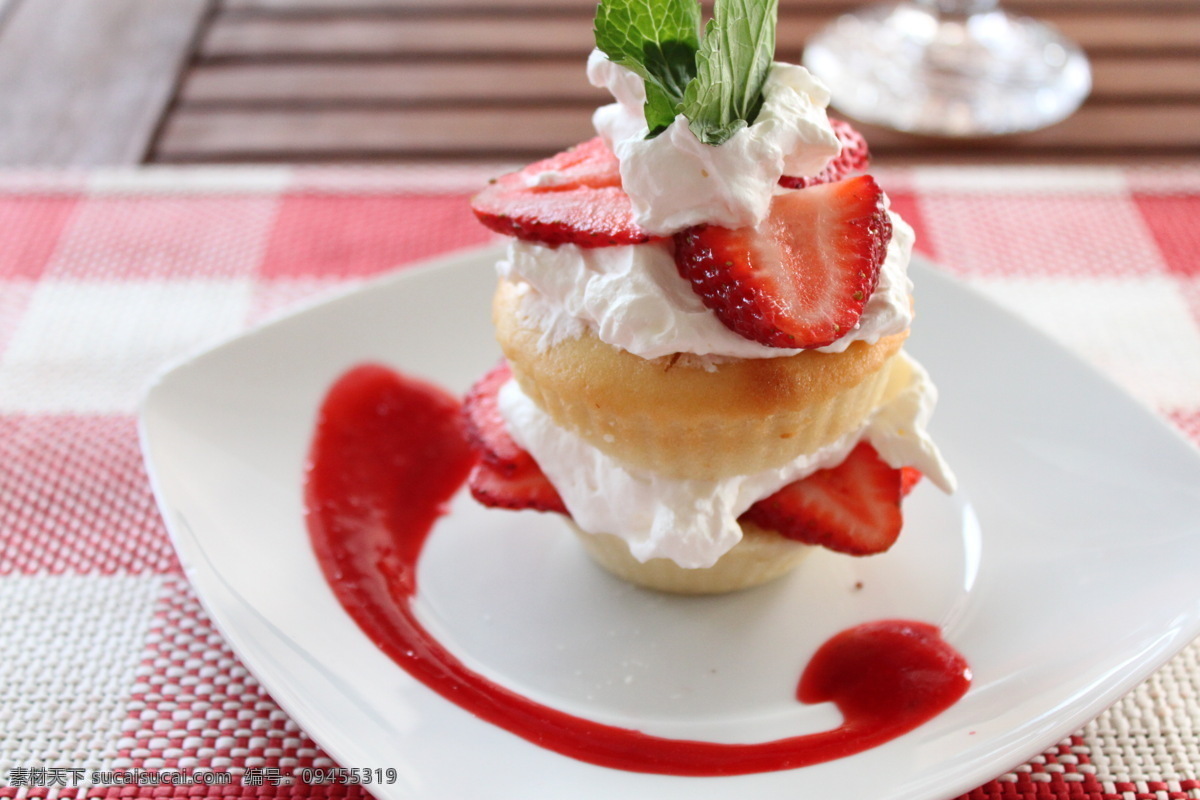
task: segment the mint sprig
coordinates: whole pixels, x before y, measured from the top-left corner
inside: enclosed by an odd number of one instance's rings
[[[777,10],[777,0],[717,0],[713,19],[708,24],[697,57],[697,75],[685,92],[682,111],[689,120],[689,127],[701,142],[716,145],[725,141],[757,118],[762,104],[762,90],[774,54]]]
[[[658,134],[673,121],[686,89],[695,76],[701,14],[700,6],[693,0],[603,0],[597,10],[594,26],[597,47],[613,62],[629,69],[639,75],[645,81],[646,95],[645,115],[652,136]]]
[[[719,145],[756,119],[762,104],[762,89],[774,54],[777,0],[716,0],[713,18],[700,36],[701,9],[696,0],[601,0],[595,19],[596,45],[610,60],[635,72],[643,79],[646,90],[645,114],[650,138],[659,134],[681,113],[687,117],[691,131],[705,144]]]

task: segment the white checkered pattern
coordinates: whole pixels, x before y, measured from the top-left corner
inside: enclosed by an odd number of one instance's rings
[[[1200,395],[1200,369],[1186,369],[1186,365],[1200,365],[1200,326],[1176,280],[1160,273],[1141,278],[1104,276],[1084,280],[1062,276],[1034,278],[1024,276],[1004,278],[988,276],[975,281],[987,294],[1095,365],[1149,405],[1162,408],[1184,408],[1195,405]]]
[[[148,380],[171,360],[238,331],[247,315],[252,288],[248,279],[217,280],[205,277],[192,280],[148,280],[112,281],[43,279],[30,298],[21,323],[0,358],[0,413],[131,413]]]
[[[18,764],[111,769],[118,755],[117,749],[142,652],[151,629],[152,616],[162,577],[152,576],[86,574],[82,575],[13,575],[0,582],[0,642],[5,657],[0,661],[0,720],[5,734],[0,740],[0,776]]]

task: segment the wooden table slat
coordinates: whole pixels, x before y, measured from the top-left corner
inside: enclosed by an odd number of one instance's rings
[[[1108,58],[1098,57],[1092,59],[1093,82],[1092,100],[1097,101],[1122,100],[1128,102],[1143,102],[1148,98],[1159,100],[1170,98],[1195,101],[1200,100],[1200,59],[1180,57],[1148,57]]]
[[[561,57],[586,54],[594,45],[590,26],[576,19],[551,17],[530,20],[521,18],[460,17],[452,16],[403,19],[338,18],[330,20],[288,16],[272,19],[223,17],[216,21],[203,41],[199,54],[202,59],[322,58],[378,56],[412,58],[423,57],[503,57],[521,59],[536,57]],[[1168,17],[1131,13],[1116,17],[1066,13],[1044,16],[1087,50],[1181,52],[1200,53],[1200,7]],[[826,15],[806,15],[780,18],[777,51],[782,58],[794,58],[801,52],[804,42],[829,20]]]
[[[422,12],[431,10],[441,12],[467,10],[482,10],[492,13],[507,11],[592,14],[597,4],[596,0],[224,0],[223,7],[232,13],[257,14],[337,15]],[[1005,0],[1004,7],[1016,13],[1039,14],[1066,9],[1090,11],[1130,11],[1142,13],[1150,11],[1194,10],[1197,0]],[[871,0],[780,0],[779,7],[784,14],[798,11],[833,14],[867,5]]]
[[[246,63],[202,65],[192,70],[180,91],[178,102],[183,107],[207,106],[215,109],[253,103],[260,107],[329,106],[364,104],[403,106],[417,104],[449,105],[470,103],[498,105],[542,105],[561,104],[595,106],[611,101],[607,93],[588,84],[581,62],[577,58],[543,62],[507,64],[499,70],[474,62],[416,63],[310,63],[298,64]],[[1098,58],[1094,63],[1093,102],[1134,102],[1178,100],[1200,100],[1200,71],[1195,60],[1183,58]]]
[[[579,58],[555,62],[505,64],[501,70],[474,62],[361,64],[355,63],[202,65],[191,72],[178,97],[182,106],[205,104],[216,106],[250,102],[283,105],[343,104],[357,102],[392,103],[441,103],[545,104],[564,103],[596,106],[610,101],[609,94],[588,84]]]
[[[377,157],[393,154],[430,155],[453,153],[476,157],[513,153],[523,154],[550,153],[566,144],[591,137],[590,113],[581,109],[424,109],[417,111],[329,111],[192,113],[182,109],[169,120],[156,153],[159,160],[206,160],[213,155],[238,160],[270,159],[283,149],[316,157],[352,153]]]
[[[452,152],[467,157],[537,157],[594,135],[586,109],[468,109],[269,111],[178,112],[170,120],[155,152],[159,160],[278,160],[281,153],[325,158],[357,154],[369,158],[437,156]],[[1143,107],[1135,117],[1121,108],[1087,107],[1060,125],[1034,133],[970,145],[1004,158],[1024,147],[1034,146],[1046,150],[1071,149],[1101,153],[1152,148],[1181,152],[1194,147],[1196,131],[1200,129],[1200,107],[1163,105]],[[873,152],[880,154],[922,147],[928,150],[964,148],[965,143],[935,143],[883,130],[870,133]]]
[[[537,55],[577,55],[588,52],[592,46],[591,27],[576,20],[551,18],[535,20],[476,18],[464,19],[450,18],[389,19],[374,20],[357,18],[319,20],[306,18],[256,19],[221,19],[216,22],[201,45],[200,58],[323,57],[379,55],[407,57],[489,55],[522,58]]]

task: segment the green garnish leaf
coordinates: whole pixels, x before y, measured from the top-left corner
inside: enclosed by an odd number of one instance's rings
[[[647,97],[645,113],[652,137],[673,122],[687,87],[695,75],[701,16],[700,5],[694,0],[604,0],[598,7],[594,24],[596,45],[612,61],[631,70],[644,79]]]
[[[697,55],[697,76],[686,89],[682,111],[689,120],[689,127],[701,142],[714,145],[722,143],[756,119],[762,104],[762,90],[774,55],[777,8],[777,0],[717,0],[714,17],[708,24]]]
[[[645,112],[650,139],[663,131],[681,112],[687,117],[691,131],[705,144],[719,145],[756,119],[762,104],[762,90],[774,53],[778,0],[716,0],[714,14],[700,39],[701,8],[697,0],[601,0],[595,19],[596,45],[610,60],[635,72],[644,80],[647,98]]]

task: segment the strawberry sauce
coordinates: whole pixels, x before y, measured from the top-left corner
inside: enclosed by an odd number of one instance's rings
[[[320,410],[305,486],[307,521],[314,550],[336,597],[369,637],[400,666],[441,696],[487,721],[540,746],[586,762],[629,771],[692,776],[733,775],[789,769],[847,756],[883,743],[917,727],[957,701],[967,689],[971,675],[964,659],[928,624],[898,620],[867,623],[838,634],[819,649],[801,676],[796,697],[803,703],[834,702],[845,717],[842,725],[830,731],[752,744],[728,744],[661,738],[568,715],[501,687],[467,668],[424,628],[413,612],[419,554],[432,527],[476,460],[464,434],[458,401],[443,390],[373,364],[351,369],[332,386]]]

